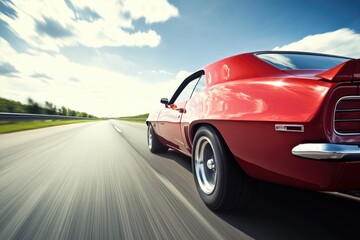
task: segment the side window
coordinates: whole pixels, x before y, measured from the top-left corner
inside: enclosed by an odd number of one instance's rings
[[[174,103],[176,104],[177,103],[184,102],[190,99],[191,96],[197,83],[199,79],[200,78],[197,78],[188,83],[178,96],[175,101]]]
[[[194,93],[197,93],[204,89],[206,85],[206,80],[205,75],[202,75],[199,80],[194,90]]]

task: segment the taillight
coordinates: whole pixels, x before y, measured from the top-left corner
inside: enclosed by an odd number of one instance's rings
[[[336,133],[340,135],[356,135],[360,134],[360,96],[347,96],[340,98],[336,105],[334,119],[334,128]]]

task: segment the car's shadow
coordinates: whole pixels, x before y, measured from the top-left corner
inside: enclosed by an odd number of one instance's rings
[[[360,207],[360,199],[313,191],[309,191],[291,188],[263,182],[259,182],[253,198],[250,204],[244,209],[234,212],[215,213],[220,217],[227,222],[241,231],[256,239],[359,239]]]
[[[192,172],[191,162],[191,158],[186,156],[185,155],[178,152],[170,149],[165,153],[160,153],[156,155],[158,155],[168,159],[172,160],[190,172]]]
[[[216,215],[242,232],[256,239],[360,239],[360,198],[353,197],[339,194],[332,194],[320,192],[297,189],[263,182],[259,182],[255,191],[251,202],[246,207],[238,211],[224,212],[214,212]],[[176,162],[187,170],[191,172],[191,160],[181,154],[174,151],[170,151],[161,155]]]

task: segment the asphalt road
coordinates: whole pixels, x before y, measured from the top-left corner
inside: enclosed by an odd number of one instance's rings
[[[360,215],[360,200],[355,197],[348,197],[341,194],[332,194],[299,190],[265,183],[259,183],[254,198],[247,208],[236,212],[214,213],[207,209],[196,192],[191,171],[190,159],[172,151],[159,155],[152,154],[147,150],[145,125],[112,120],[99,122],[76,124],[0,135],[0,239],[152,239],[280,239],[359,239]]]

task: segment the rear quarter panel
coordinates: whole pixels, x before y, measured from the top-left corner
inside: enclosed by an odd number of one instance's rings
[[[191,139],[200,124],[210,124],[217,129],[241,167],[252,177],[263,180],[303,188],[321,190],[329,190],[334,189],[343,168],[343,163],[313,161],[296,157],[291,154],[291,149],[298,144],[305,142],[328,142],[328,136],[324,133],[323,116],[326,111],[323,105],[327,95],[336,84],[328,82],[290,77],[286,78],[280,77],[269,77],[267,78],[255,78],[230,81],[212,85],[193,96],[186,106],[187,112],[183,117],[183,128],[189,127],[189,150],[192,144]],[[301,124],[305,126],[305,132],[281,132],[275,131],[275,124]]]
[[[258,78],[256,79],[250,79],[227,82],[209,87],[206,91],[196,96],[188,102],[187,109],[192,110],[198,118],[239,120],[244,121],[269,121],[292,122],[309,122],[316,115],[322,104],[325,96],[333,84],[326,82],[319,82],[293,78]]]

